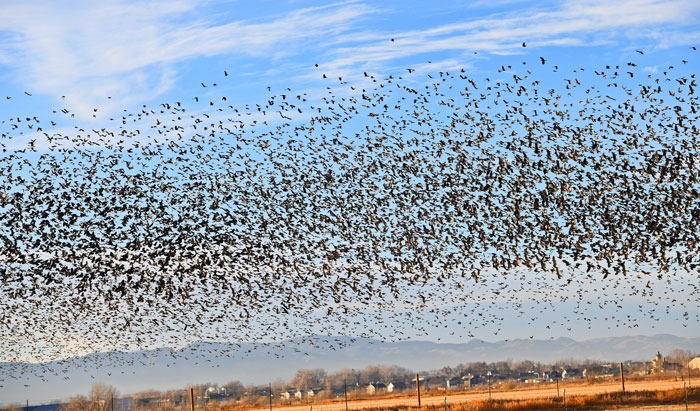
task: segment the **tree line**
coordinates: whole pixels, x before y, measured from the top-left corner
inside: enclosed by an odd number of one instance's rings
[[[403,389],[416,389],[414,383],[417,372],[397,365],[382,364],[356,368],[343,368],[331,373],[322,368],[299,369],[289,381],[279,378],[266,385],[246,384],[234,379],[222,385],[212,382],[198,384],[188,388],[163,391],[148,389],[126,396],[121,396],[116,388],[99,382],[93,385],[88,395],[78,395],[70,398],[61,409],[67,411],[112,411],[112,399],[118,399],[115,410],[153,408],[166,409],[190,404],[190,397],[189,388],[192,388],[197,404],[205,404],[211,401],[235,401],[241,404],[266,405],[271,396],[274,402],[285,402],[284,392],[288,394],[287,401],[293,401],[295,392],[300,392],[302,399],[338,397],[343,394],[353,397],[364,395],[369,384],[384,384],[395,383]],[[613,373],[619,372],[619,363],[608,363],[592,360],[580,361],[569,359],[547,364],[526,360],[518,361],[506,360],[487,363],[482,361],[461,363],[453,367],[449,366],[431,370],[418,372],[422,380],[438,382],[453,379],[473,378],[477,383],[485,383],[487,373],[491,379],[512,379],[524,375],[553,378],[598,378],[608,370]],[[697,355],[687,350],[674,349],[664,357],[669,363],[685,365],[676,372],[682,377],[686,364]],[[645,362],[628,362],[624,364],[626,375],[639,375],[651,373],[651,361]],[[430,385],[421,383],[424,389],[430,389]]]
[[[284,401],[280,394],[299,391],[307,400],[309,391],[313,391],[316,398],[338,397],[345,389],[349,396],[363,395],[368,384],[406,383],[403,387],[414,389],[413,383],[417,372],[397,365],[383,364],[368,366],[361,368],[344,368],[331,372],[321,368],[298,369],[290,380],[278,378],[265,385],[245,384],[237,380],[230,381],[222,385],[215,383],[198,384],[193,387],[197,397],[202,400],[219,399],[235,400],[244,403],[264,405],[269,401],[270,389],[274,401]],[[449,366],[426,371],[419,371],[422,380],[443,381],[453,378],[474,377],[477,382],[485,383],[485,376],[490,372],[493,379],[510,379],[525,375],[549,376],[549,378],[596,378],[607,372],[619,373],[619,363],[612,363],[594,360],[583,360],[566,359],[551,363],[542,363],[529,360],[516,361],[506,360],[487,363],[483,361],[461,363],[453,367]],[[166,397],[170,403],[176,404],[187,400],[185,390],[174,390],[163,393],[151,390],[137,393],[134,399],[157,398]],[[626,362],[624,365],[627,375],[643,375],[651,372],[651,361],[646,362]],[[676,349],[668,353],[665,358],[670,362],[685,364],[696,355],[687,350]],[[214,389],[214,394],[207,395],[207,390]],[[424,388],[429,389],[430,385],[426,384]]]

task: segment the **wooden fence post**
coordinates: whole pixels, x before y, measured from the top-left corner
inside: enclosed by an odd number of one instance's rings
[[[417,391],[418,407],[420,410],[421,406],[420,387],[419,375],[420,374],[416,373],[416,381]]]
[[[622,389],[623,395],[625,392],[625,388],[624,373],[623,364],[621,361],[620,366],[620,371],[622,383]]]

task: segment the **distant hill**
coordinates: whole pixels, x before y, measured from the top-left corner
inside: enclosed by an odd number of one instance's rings
[[[385,342],[369,339],[345,337],[309,337],[292,340],[279,344],[238,344],[199,342],[177,351],[165,348],[150,351],[101,353],[41,365],[29,364],[0,363],[0,405],[17,402],[44,403],[78,394],[87,394],[92,384],[97,381],[116,386],[121,393],[131,393],[150,388],[160,390],[183,388],[188,385],[211,382],[222,384],[236,379],[245,384],[260,384],[279,379],[290,380],[299,368],[324,368],[327,372],[345,368],[362,368],[368,365],[395,364],[416,371],[425,371],[475,361],[495,362],[501,360],[531,360],[536,362],[551,363],[561,360],[648,361],[659,351],[666,353],[677,348],[698,352],[700,348],[700,338],[686,338],[665,334],[651,336],[614,337],[577,341],[566,338],[547,340],[518,339],[509,341],[487,342],[475,339],[461,344],[452,344],[421,341]]]

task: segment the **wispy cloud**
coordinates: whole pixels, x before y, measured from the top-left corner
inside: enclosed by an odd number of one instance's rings
[[[65,101],[73,111],[87,116],[99,102],[101,111],[114,110],[140,101],[152,101],[175,87],[181,74],[179,63],[214,56],[261,59],[269,61],[269,67],[254,66],[262,75],[276,64],[291,68],[288,77],[308,82],[313,76],[313,71],[300,72],[300,67],[312,67],[309,57],[316,59],[326,71],[343,76],[363,70],[379,70],[412,60],[418,65],[428,60],[452,61],[474,55],[520,53],[523,40],[532,48],[545,46],[564,47],[601,44],[620,46],[643,43],[649,47],[663,48],[695,41],[700,35],[697,29],[700,4],[693,0],[627,0],[612,2],[602,0],[550,2],[531,7],[520,1],[498,0],[490,3],[501,8],[497,14],[475,15],[473,7],[467,7],[419,30],[410,20],[389,27],[381,24],[392,11],[370,2],[352,1],[263,15],[253,19],[232,20],[215,12],[221,4],[205,0],[136,2],[120,0],[70,2],[70,6],[47,0],[5,4],[0,19],[0,71],[0,75],[29,90],[56,98],[66,95]],[[513,12],[502,12],[503,8],[513,6]],[[489,10],[483,2],[479,10]]]
[[[651,43],[654,47],[667,47],[691,42],[697,39],[697,30],[691,35],[680,27],[697,24],[700,7],[700,3],[687,0],[661,1],[656,0],[611,2],[598,0],[555,3],[552,9],[520,9],[515,12],[490,16],[442,25],[422,30],[412,30],[387,33],[378,41],[346,45],[333,50],[327,66],[337,68],[369,61],[388,61],[419,54],[442,52],[459,52],[466,53],[481,52],[499,54],[519,52],[523,41],[531,47],[546,46],[574,46],[611,44],[620,45],[635,42]]]
[[[180,61],[206,56],[237,53],[241,55],[255,56],[288,53],[307,39],[337,34],[347,29],[353,20],[369,12],[369,8],[358,3],[343,3],[325,7],[307,8],[271,17],[264,21],[231,21],[215,25],[198,12],[199,3],[166,1],[144,3],[114,0],[107,2],[91,2],[71,3],[72,7],[50,1],[6,5],[0,19],[0,63],[8,66],[18,82],[36,91],[55,96],[65,95],[76,111],[89,112],[92,104],[108,95],[114,97],[113,102],[137,101],[157,96],[173,86],[176,75],[174,64]]]

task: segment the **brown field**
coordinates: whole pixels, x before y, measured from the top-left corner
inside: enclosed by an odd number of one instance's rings
[[[421,394],[421,407],[428,411],[483,411],[506,410],[514,411],[564,409],[563,394],[566,389],[567,409],[572,410],[637,410],[650,411],[673,410],[685,410],[683,383],[680,379],[650,380],[625,381],[625,395],[620,381],[565,383],[560,384],[558,397],[556,383],[547,383],[528,385],[500,385],[493,383],[490,402],[488,390],[480,388],[454,393],[434,392]],[[386,410],[395,411],[411,409],[416,410],[418,405],[415,393],[386,397],[378,397],[367,396],[363,398],[349,399],[347,406],[348,410]],[[273,411],[346,411],[346,404],[342,398],[333,400],[322,400],[287,405],[273,404]],[[689,411],[700,411],[700,389],[689,389]],[[267,411],[269,407],[223,407],[219,410],[232,410]]]

